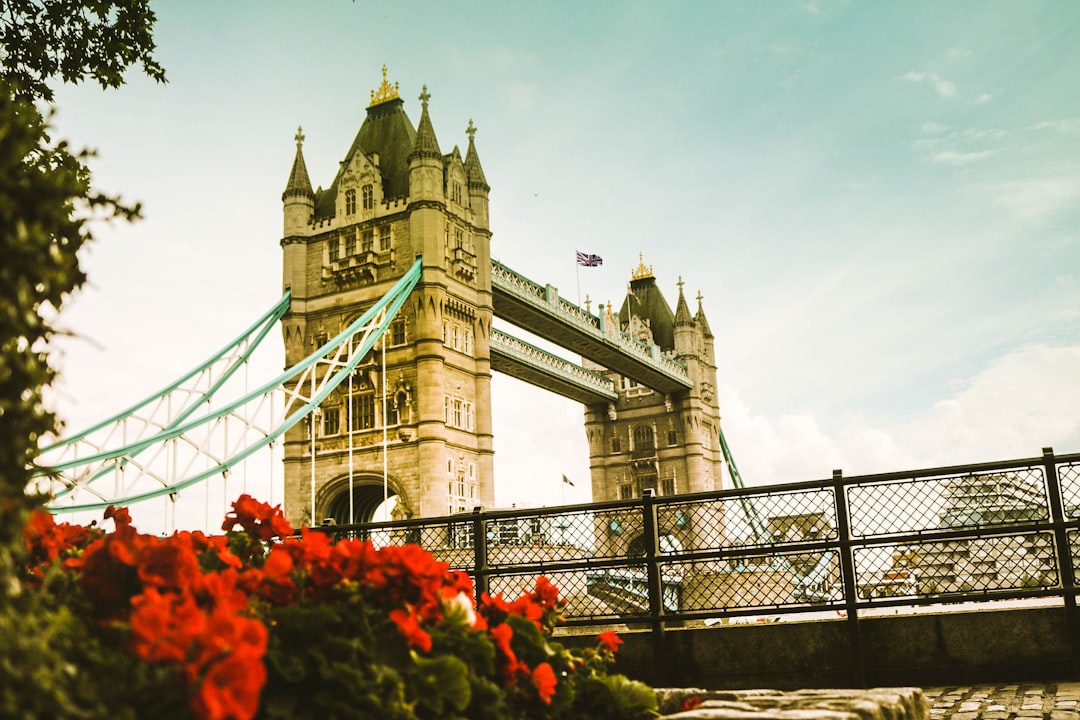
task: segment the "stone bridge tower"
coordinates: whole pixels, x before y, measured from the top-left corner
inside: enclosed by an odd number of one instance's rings
[[[440,516],[494,503],[489,344],[492,311],[488,186],[474,144],[475,129],[469,121],[467,152],[441,153],[428,111],[429,95],[423,88],[420,121],[414,129],[395,84],[388,84],[384,67],[381,87],[372,93],[366,115],[329,188],[313,191],[302,152],[303,135],[298,131],[296,155],[284,194],[283,283],[292,294],[291,308],[283,319],[287,366],[295,365],[343,329],[380,299],[420,257],[423,277],[385,336],[385,378],[380,346],[355,372],[349,391],[344,382],[312,417],[294,427],[285,437],[285,513],[294,524],[317,524],[332,516],[338,523],[368,521],[386,495],[397,496],[400,516]],[[316,507],[310,507],[313,483]]]
[[[720,415],[716,393],[716,371],[713,336],[702,308],[699,294],[696,314],[691,314],[679,279],[678,298],[674,313],[658,287],[651,268],[641,261],[631,277],[626,296],[618,312],[608,316],[608,322],[617,322],[621,330],[644,342],[656,345],[685,364],[694,387],[672,395],[661,393],[605,369],[598,370],[614,380],[619,397],[615,404],[588,406],[584,421],[589,445],[593,502],[639,498],[649,488],[658,496],[721,490],[723,458],[719,440]],[[723,535],[723,518],[716,512],[707,517],[677,512],[661,519],[661,533],[688,548],[696,546],[700,537],[715,539]],[[615,527],[605,528],[613,545],[622,547],[631,555],[638,553],[640,539]]]

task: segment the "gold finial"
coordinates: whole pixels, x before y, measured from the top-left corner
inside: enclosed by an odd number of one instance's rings
[[[643,253],[639,253],[639,266],[632,273],[631,280],[640,280],[654,277],[652,266],[645,266],[643,262]]]
[[[298,126],[298,130],[296,135],[294,137],[295,142],[296,140],[297,148],[300,149],[305,138],[302,131],[302,126]]]
[[[391,101],[399,98],[399,85],[396,81],[392,87],[387,80],[387,68],[385,64],[382,67],[382,82],[378,90],[371,91],[371,101],[369,107]]]

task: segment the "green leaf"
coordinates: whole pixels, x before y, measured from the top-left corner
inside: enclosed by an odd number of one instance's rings
[[[431,709],[437,716],[442,714],[444,707],[449,706],[459,713],[468,706],[472,696],[468,668],[460,659],[447,655],[436,657],[423,657],[414,654],[414,661],[418,672],[421,685],[417,690],[419,704],[423,707]]]

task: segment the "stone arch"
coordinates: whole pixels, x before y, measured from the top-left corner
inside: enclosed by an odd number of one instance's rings
[[[382,504],[384,497],[383,479],[381,475],[361,472],[353,474],[352,487],[352,505],[353,517],[349,518],[349,475],[340,476],[325,484],[316,494],[316,524],[324,522],[329,518],[337,524],[366,523],[372,520],[375,510]],[[387,477],[387,498],[397,497],[399,506],[407,509],[410,505],[406,494],[394,477]]]

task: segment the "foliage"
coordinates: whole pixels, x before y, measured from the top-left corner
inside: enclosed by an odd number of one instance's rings
[[[104,514],[116,524],[113,532],[56,523],[50,515],[36,511],[26,529],[28,559],[22,582],[66,619],[53,633],[64,647],[85,643],[72,657],[71,681],[62,696],[82,698],[117,717],[154,716],[160,718],[384,718],[406,720],[467,719],[629,719],[655,717],[656,697],[648,687],[608,672],[621,641],[612,631],[598,635],[595,647],[573,652],[552,639],[563,604],[550,580],[539,576],[533,589],[512,600],[484,594],[474,606],[472,582],[416,545],[375,547],[370,541],[350,539],[334,542],[327,534],[305,528],[297,536],[277,509],[244,495],[235,502],[219,537],[184,531],[163,539],[137,533],[126,510],[111,508]],[[87,691],[88,678],[101,679],[106,688]],[[106,680],[124,674],[122,694]]]
[[[0,437],[0,497],[7,498],[0,510],[0,526],[8,544],[17,537],[20,521],[7,515],[32,502],[24,493],[39,438],[55,429],[56,419],[42,404],[41,388],[52,382],[55,373],[49,364],[45,345],[55,331],[45,316],[48,309],[59,309],[67,295],[85,281],[76,253],[92,237],[86,221],[90,216],[135,218],[139,207],[127,208],[114,199],[91,190],[85,161],[87,153],[72,153],[66,143],[50,144],[45,120],[31,102],[16,99],[8,87],[0,85],[0,254],[5,260],[0,266]]]
[[[95,80],[104,88],[116,88],[124,83],[124,72],[129,66],[139,63],[147,75],[159,81],[165,81],[164,69],[152,58],[155,45],[152,34],[155,17],[148,0],[86,0],[79,2],[68,0],[1,0],[0,5],[0,77],[10,81],[23,97],[54,100],[48,81],[55,76],[68,83],[76,83],[88,78]]]
[[[137,717],[135,710],[127,713],[108,694],[120,684],[107,685],[77,669],[90,666],[123,668],[124,656],[108,638],[82,636],[82,609],[57,588],[72,585],[71,576],[51,569],[39,578],[41,590],[29,593],[14,575],[23,560],[22,531],[29,509],[40,501],[25,494],[40,437],[58,430],[58,420],[43,407],[41,390],[55,378],[45,348],[55,331],[48,318],[85,279],[76,255],[91,236],[88,223],[92,217],[133,219],[139,211],[91,190],[85,152],[74,152],[49,138],[47,121],[34,103],[54,97],[47,83],[54,78],[75,82],[91,77],[107,88],[122,85],[124,69],[138,61],[152,78],[164,81],[163,71],[151,57],[154,46],[149,34],[154,20],[145,0],[0,0],[0,437],[0,717],[43,718]],[[161,671],[148,665],[133,672],[140,685],[149,686],[148,676]]]

